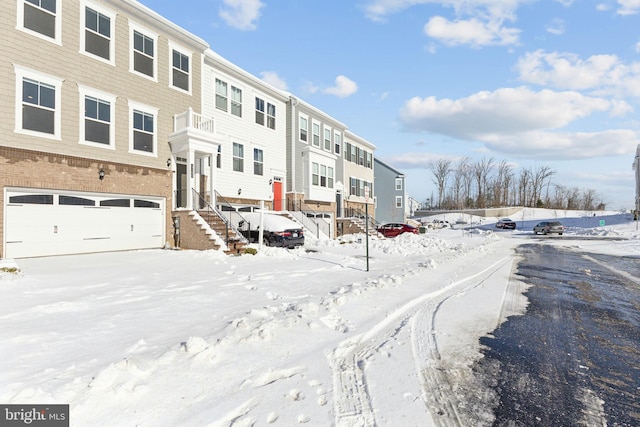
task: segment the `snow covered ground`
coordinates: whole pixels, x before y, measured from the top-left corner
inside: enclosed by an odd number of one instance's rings
[[[478,426],[491,421],[491,412],[481,390],[475,389],[469,367],[480,355],[478,338],[494,330],[506,317],[525,310],[524,285],[511,275],[515,264],[514,247],[532,242],[573,246],[587,251],[640,256],[640,233],[629,214],[555,211],[527,209],[511,217],[519,225],[515,231],[495,231],[495,219],[464,218],[478,227],[445,229],[390,239],[369,239],[369,271],[367,267],[365,236],[352,235],[333,241],[315,241],[308,237],[303,249],[260,248],[257,255],[227,256],[214,252],[158,250],[0,261],[0,403],[70,403],[72,426],[288,426],[302,424],[317,426],[433,426],[472,422]],[[530,229],[541,219],[558,219],[568,228],[564,236],[534,238]],[[456,223],[459,214],[439,217]]]

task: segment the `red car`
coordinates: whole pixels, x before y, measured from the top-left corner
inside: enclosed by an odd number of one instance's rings
[[[503,229],[510,229],[515,230],[516,228],[516,222],[512,220],[509,218],[501,218],[496,224],[496,228]]]
[[[395,237],[401,234],[405,233],[409,233],[418,234],[419,232],[418,228],[407,224],[397,223],[387,223],[377,228],[377,231],[385,237]]]

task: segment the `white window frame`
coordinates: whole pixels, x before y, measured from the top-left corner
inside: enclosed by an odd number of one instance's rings
[[[240,173],[244,173],[244,144],[234,142],[233,144],[232,163],[232,171]],[[235,160],[238,159],[239,161],[240,170],[236,169]],[[236,154],[236,150],[235,149],[237,145],[240,149],[241,153],[240,152],[237,156]]]
[[[334,131],[334,153],[338,155],[341,153],[342,143],[342,135],[341,133],[336,131],[335,133]]]
[[[276,113],[277,115],[275,103],[274,104],[267,102],[266,105],[266,119],[265,126],[270,129],[275,130],[276,126]],[[273,110],[273,114],[271,114],[272,109]]]
[[[90,57],[113,66],[115,66],[115,26],[116,14],[112,11],[89,1],[81,0],[80,4],[81,8],[80,13],[80,48],[79,52]],[[110,29],[109,58],[108,60],[102,57],[86,51],[86,46],[85,31],[87,31],[86,26],[86,9],[87,7],[96,11],[110,18]]]
[[[158,34],[157,34],[138,24],[130,21],[129,30],[129,71],[134,74],[153,81],[158,82]],[[153,39],[153,76],[150,76],[144,73],[135,70],[134,65],[135,52],[134,43],[134,32],[138,32],[143,35]]]
[[[152,157],[157,157],[158,151],[158,109],[154,107],[132,101],[129,101],[129,153]],[[138,111],[154,116],[153,151],[149,152],[134,149],[134,124],[133,120],[134,111]]]
[[[243,97],[243,93],[242,89],[236,86],[231,85],[230,96],[230,113],[235,116],[241,118],[242,116],[243,103],[242,99]],[[238,113],[234,112],[237,109]]]
[[[82,85],[78,85],[79,91],[79,109],[80,113],[79,122],[79,143],[85,145],[107,149],[115,150],[115,110],[116,96],[105,92],[101,91]],[[85,99],[87,96],[110,102],[109,139],[109,145],[87,140],[85,134],[85,121],[86,119],[84,111],[85,105]]]
[[[324,125],[323,134],[323,149],[328,151],[331,152],[332,150],[332,141],[331,136],[332,138],[332,128],[325,126]],[[328,135],[328,140],[327,138]]]
[[[61,95],[63,79],[47,74],[16,65],[14,65],[14,69],[16,76],[15,116],[16,118],[14,131],[17,133],[55,140],[61,140],[61,118],[62,114],[61,105]],[[23,104],[23,81],[25,78],[49,85],[54,87],[55,91],[54,128],[54,133],[52,134],[25,129],[22,128],[23,110],[22,106]]]
[[[398,191],[402,191],[403,187],[403,182],[402,178],[396,178],[395,181],[395,190]]]
[[[229,83],[219,78],[214,78],[214,103],[215,109],[223,111],[228,112],[229,98]],[[224,87],[225,93],[223,94],[218,91],[218,86],[219,88],[218,82],[222,83],[220,87]],[[218,98],[224,99],[224,108],[218,105]]]
[[[193,52],[192,52],[173,42],[169,41],[168,45],[169,59],[168,57],[169,73],[169,87],[180,92],[190,94],[192,93],[193,56]],[[178,52],[178,53],[187,57],[189,62],[189,72],[187,73],[188,81],[188,91],[175,85],[174,81],[173,72],[175,68],[173,62],[173,55],[174,51]],[[185,72],[181,68],[180,71]]]
[[[266,110],[265,112],[267,102],[261,97],[255,96],[255,123],[262,126],[266,126]]]
[[[44,40],[60,45],[62,45],[61,36],[61,25],[62,20],[61,16],[62,0],[56,0],[55,27],[55,37],[53,38],[28,28],[24,26],[24,7],[26,2],[31,6],[36,6],[24,0],[17,0],[17,23],[16,28],[20,30]]]
[[[308,139],[309,131],[308,127],[309,121],[308,117],[301,115],[299,115],[299,127],[298,138],[302,141],[309,143],[309,137]],[[302,125],[303,120],[307,126],[303,127]],[[303,130],[304,132],[304,139],[302,138],[303,134]]]
[[[257,148],[257,147],[253,149],[254,157],[253,161],[254,165],[253,171],[254,175],[263,176],[264,174],[264,150],[261,148]],[[260,172],[261,173],[256,173],[256,168],[259,168]],[[258,153],[259,153],[259,155],[260,159],[256,158]]]
[[[312,161],[311,178],[311,182],[312,186],[319,186],[320,184],[320,167],[319,163],[313,162]]]
[[[403,197],[401,196],[396,196],[395,199],[395,207],[396,209],[400,209],[403,208]]]
[[[312,145],[319,148],[321,147],[321,126],[319,122],[313,121],[312,122]]]

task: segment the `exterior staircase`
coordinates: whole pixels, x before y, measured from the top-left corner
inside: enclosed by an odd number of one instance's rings
[[[202,210],[197,212],[199,215],[217,235],[220,238],[225,242],[228,248],[224,253],[236,255],[244,253],[247,245],[246,239],[238,233],[231,227],[227,225],[223,219],[218,215],[208,210]]]
[[[342,223],[341,230],[342,228],[342,234],[357,234],[362,233],[363,235],[366,231],[366,227],[365,220],[359,217],[351,217],[347,218],[342,218],[338,220]],[[374,223],[370,222],[368,228],[368,232],[369,236],[375,236],[379,238],[384,238],[384,236],[376,230]]]

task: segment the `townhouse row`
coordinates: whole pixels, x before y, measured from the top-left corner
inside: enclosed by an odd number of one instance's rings
[[[292,215],[321,238],[353,231],[354,222],[366,209],[387,221],[404,221],[405,176],[374,157],[375,145],[351,132],[346,125],[291,94],[276,89],[213,52],[207,42],[181,28],[134,0],[9,0],[0,5],[0,46],[5,54],[0,63],[0,189],[0,259],[173,246],[198,249],[218,248],[231,252],[241,241],[242,212],[263,207]]]

